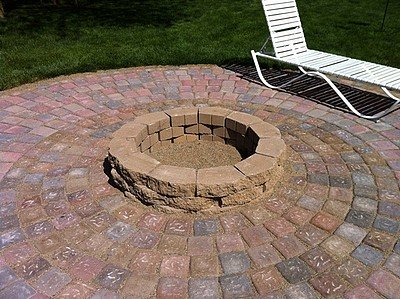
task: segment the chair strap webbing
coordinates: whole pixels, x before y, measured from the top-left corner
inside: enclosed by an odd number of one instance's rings
[[[297,7],[295,0],[262,0],[263,7],[276,57],[281,58],[292,56],[307,51],[307,47],[300,19]]]

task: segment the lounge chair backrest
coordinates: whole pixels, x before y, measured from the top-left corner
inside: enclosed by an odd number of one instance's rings
[[[270,35],[273,45],[276,58],[282,58],[287,57],[307,51],[307,47],[300,19],[297,7],[295,0],[262,0],[262,2],[270,33]]]

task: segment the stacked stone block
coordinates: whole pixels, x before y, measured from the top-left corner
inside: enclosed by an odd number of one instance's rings
[[[244,204],[257,199],[263,194],[272,192],[274,186],[282,174],[282,161],[286,147],[277,128],[254,116],[220,107],[198,107],[173,109],[163,112],[157,112],[139,116],[132,122],[125,125],[115,132],[110,143],[108,159],[112,167],[111,174],[114,180],[124,192],[126,196],[139,199],[147,204],[151,204],[165,211],[185,211],[189,212],[206,211],[217,211],[237,205]],[[221,142],[235,146],[244,158],[238,164],[226,166],[198,169],[164,165],[148,155],[156,148],[171,143],[191,142],[197,140],[203,140]]]

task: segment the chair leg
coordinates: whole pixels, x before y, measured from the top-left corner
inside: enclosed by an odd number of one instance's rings
[[[388,95],[388,96],[396,101],[396,103],[394,104],[396,104],[400,103],[400,99],[393,95],[387,88],[383,87],[380,88]]]
[[[281,89],[286,86],[306,76],[308,74],[303,74],[281,85],[277,86],[275,86],[267,82],[262,73],[261,70],[257,57],[257,53],[253,50],[251,52],[257,72],[258,75],[262,83],[269,88],[274,89]]]
[[[343,94],[335,85],[326,75],[319,72],[313,71],[309,71],[309,72],[305,70],[301,67],[299,65],[299,70],[304,74],[306,74],[312,76],[316,76],[321,78],[324,79],[340,98],[353,113],[362,118],[370,120],[376,120],[386,115],[395,109],[399,105],[400,101],[400,100],[394,97],[386,88],[382,88],[390,97],[396,100],[396,102],[387,109],[386,110],[371,116],[360,113],[347,99]]]
[[[390,97],[395,100],[395,103],[386,110],[371,116],[360,113],[347,99],[343,94],[327,76],[319,72],[313,71],[308,71],[304,70],[301,66],[297,66],[302,73],[300,76],[281,85],[275,86],[267,82],[262,73],[259,64],[257,57],[257,53],[253,50],[251,52],[258,75],[262,83],[266,86],[273,89],[283,89],[283,87],[288,85],[295,81],[300,79],[305,76],[314,76],[319,77],[326,81],[328,84],[346,105],[354,114],[362,118],[370,120],[376,120],[386,115],[392,111],[397,108],[400,103],[400,99],[397,98],[392,94],[385,87],[381,87],[386,94]]]

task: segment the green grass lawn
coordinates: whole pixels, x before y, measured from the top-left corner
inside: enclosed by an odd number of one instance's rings
[[[259,0],[190,0],[171,0],[167,1],[145,0],[97,0],[77,8],[70,6],[33,5],[21,4],[8,11],[7,18],[0,21],[0,90],[45,78],[86,71],[144,65],[175,65],[205,63],[220,64],[235,62],[251,64],[250,49],[258,50],[263,43],[268,33],[261,5]],[[397,67],[400,67],[400,0],[391,0],[384,30],[380,30],[386,0],[297,0],[309,48],[316,49]]]

